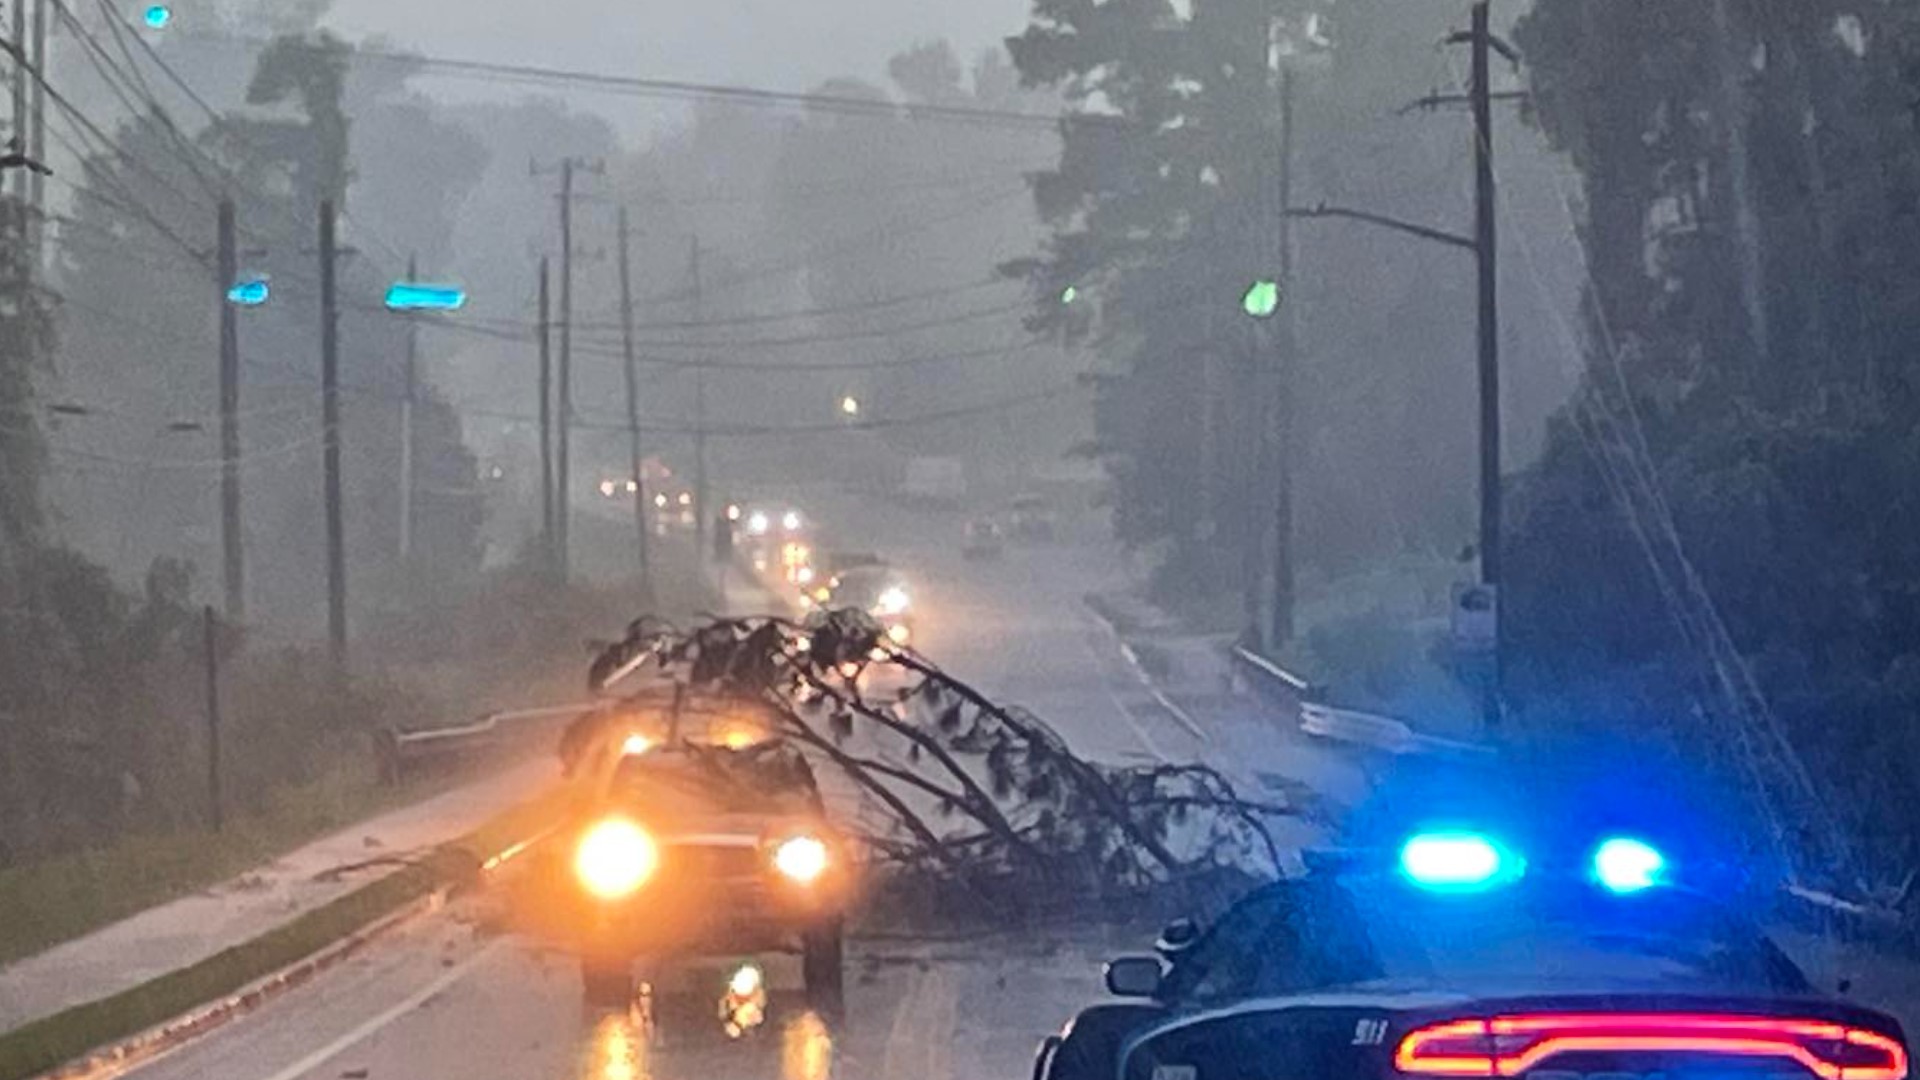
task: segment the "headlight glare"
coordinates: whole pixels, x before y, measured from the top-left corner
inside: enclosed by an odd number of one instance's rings
[[[595,824],[582,836],[575,853],[574,867],[581,884],[596,897],[610,900],[625,897],[640,888],[657,870],[659,855],[656,843],[639,825],[623,818],[609,818]]]
[[[829,864],[829,854],[826,844],[816,837],[805,835],[792,837],[780,843],[773,854],[774,867],[784,876],[800,884],[811,884],[824,874]]]

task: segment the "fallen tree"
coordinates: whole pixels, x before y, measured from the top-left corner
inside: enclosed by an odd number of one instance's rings
[[[1246,797],[1220,772],[1203,764],[1110,765],[1090,762],[1075,754],[1047,722],[1023,709],[998,704],[915,651],[892,644],[865,611],[815,613],[804,623],[776,617],[713,619],[687,630],[643,619],[598,654],[589,673],[595,690],[610,691],[636,671],[672,681],[685,695],[756,703],[782,736],[847,779],[871,813],[858,832],[874,853],[906,875],[964,887],[962,894],[1000,909],[1041,907],[1064,900],[1077,904],[1174,886],[1184,890],[1240,887],[1283,870],[1282,851],[1268,829],[1274,819],[1318,816],[1302,788],[1265,801]]]

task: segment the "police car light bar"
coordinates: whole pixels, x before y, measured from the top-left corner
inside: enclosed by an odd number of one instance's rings
[[[1641,840],[1625,837],[1614,837],[1604,841],[1596,848],[1593,858],[1594,875],[1603,887],[1615,893],[1636,892],[1661,883],[1666,866],[1666,859],[1657,849]]]
[[[1445,1021],[1416,1028],[1400,1041],[1393,1056],[1395,1069],[1404,1074],[1453,1077],[1517,1077],[1562,1054],[1693,1054],[1717,1057],[1775,1060],[1797,1064],[1821,1080],[1905,1080],[1909,1073],[1908,1051],[1900,1041],[1883,1033],[1827,1021],[1802,1018],[1690,1013],[1625,1014],[1579,1013],[1520,1015]]]
[[[1470,832],[1433,832],[1413,835],[1400,849],[1399,862],[1401,873],[1416,885],[1433,890],[1476,890],[1518,877],[1524,869],[1524,861],[1485,836]]]

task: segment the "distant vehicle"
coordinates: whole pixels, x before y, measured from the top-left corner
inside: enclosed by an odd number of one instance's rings
[[[964,464],[961,459],[950,457],[916,457],[906,460],[902,493],[909,501],[924,505],[951,506],[958,504],[965,496],[967,488]]]
[[[868,612],[881,626],[887,637],[897,645],[905,646],[911,643],[914,633],[915,612],[912,598],[903,579],[888,566],[858,566],[830,577],[827,595],[818,602],[826,610],[857,609]]]
[[[598,769],[583,779],[591,793],[558,849],[565,854],[565,885],[558,892],[568,910],[568,941],[580,958],[584,998],[592,1006],[625,1008],[634,993],[636,960],[657,964],[718,957],[731,959],[777,952],[799,952],[806,993],[816,1008],[838,1011],[843,999],[843,921],[856,878],[846,844],[827,822],[819,787],[805,758],[785,740],[716,733],[713,742],[604,728],[611,751],[597,755]],[[728,979],[728,994],[748,983],[757,992],[762,976],[757,965],[745,964]]]
[[[1004,549],[1004,535],[998,523],[990,519],[980,518],[966,523],[962,551],[963,557],[969,560],[982,561],[997,559],[1002,556]]]
[[[1900,1026],[1886,1015],[1820,994],[1759,928],[1703,896],[1666,881],[1663,856],[1643,841],[1615,836],[1592,848],[1588,863],[1532,866],[1482,836],[1445,833],[1408,837],[1395,869],[1362,867],[1357,873],[1315,871],[1255,890],[1204,931],[1185,919],[1169,926],[1151,955],[1115,959],[1105,970],[1109,992],[1132,1001],[1094,1004],[1043,1044],[1034,1069],[1035,1080],[1145,1080],[1150,1077],[1389,1078],[1511,1077],[1552,1078],[1748,1077],[1906,1080],[1909,1052]]]
[[[1012,499],[1010,517],[1011,531],[1016,538],[1029,541],[1051,541],[1057,537],[1057,518],[1046,499],[1036,494],[1023,494]]]

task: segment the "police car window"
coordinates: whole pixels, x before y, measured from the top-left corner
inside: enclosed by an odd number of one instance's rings
[[[1635,906],[1589,889],[1526,889],[1473,896],[1433,896],[1385,883],[1357,889],[1334,885],[1289,882],[1270,887],[1230,911],[1169,974],[1165,994],[1171,999],[1201,1004],[1318,990],[1407,988],[1521,992],[1618,986],[1623,989],[1715,989],[1797,994],[1809,989],[1803,974],[1762,935],[1701,902],[1679,895],[1643,899]]]

